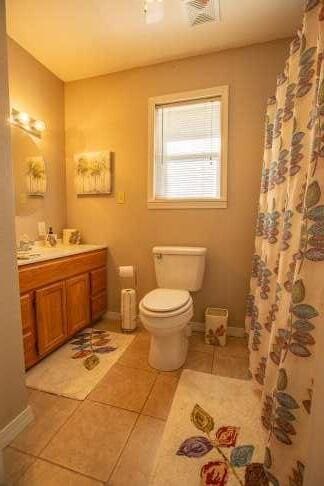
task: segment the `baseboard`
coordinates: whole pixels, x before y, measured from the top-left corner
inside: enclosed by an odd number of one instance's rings
[[[243,328],[238,327],[228,326],[227,331],[227,335],[233,337],[244,337],[245,335],[245,329]],[[199,322],[193,321],[190,323],[193,332],[200,332],[204,333],[205,331],[205,323],[203,322]],[[119,312],[108,311],[105,315],[106,319],[117,320],[121,320],[121,313]]]
[[[233,337],[244,337],[245,335],[245,329],[237,327],[229,326],[227,329],[227,335]],[[192,331],[196,332],[200,332],[204,333],[205,331],[205,323],[201,322],[193,322],[195,321],[191,322]]]
[[[194,321],[190,322],[191,327],[193,332],[200,332],[204,333],[205,331],[205,323],[201,322],[197,322]]]
[[[244,328],[229,326],[227,330],[227,335],[233,337],[238,337],[242,338],[245,337],[245,330]]]
[[[30,406],[28,405],[25,410],[24,410],[4,428],[0,432],[0,450],[4,448],[12,442],[20,432],[22,432],[28,424],[32,422],[34,418],[32,410]]]

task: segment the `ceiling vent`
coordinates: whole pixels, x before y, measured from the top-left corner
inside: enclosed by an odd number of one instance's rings
[[[220,11],[219,0],[183,0],[186,8],[189,21],[192,27],[193,26],[213,21],[220,21]]]

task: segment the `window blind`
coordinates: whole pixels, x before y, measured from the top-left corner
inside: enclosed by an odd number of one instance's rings
[[[198,200],[219,199],[221,195],[221,102],[218,98],[189,101],[157,106],[155,114],[155,185],[154,190],[156,199],[187,199]]]

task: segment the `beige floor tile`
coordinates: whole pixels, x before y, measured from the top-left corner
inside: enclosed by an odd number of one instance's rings
[[[29,404],[31,405],[35,420],[24,429],[23,433],[19,434],[12,444],[16,448],[34,455],[38,455],[57,431],[67,420],[79,405],[80,402],[66,398],[53,395],[33,390],[29,397]]]
[[[128,347],[119,360],[118,364],[134,368],[143,369],[148,371],[152,371],[154,369],[148,364],[149,348],[150,344],[148,339],[143,339],[136,337],[134,342]]]
[[[159,375],[155,383],[142,412],[147,415],[163,419],[166,419],[169,413],[178,382],[178,376],[169,376],[164,373]]]
[[[139,369],[135,369],[123,366],[115,365],[89,396],[89,399],[92,400],[137,412],[141,411],[146,400],[150,392],[158,372],[153,372]]]
[[[213,354],[214,352],[215,347],[211,345],[205,343],[205,337],[204,333],[200,332],[196,332],[191,335],[189,339],[189,352],[192,351],[207,352],[205,353]]]
[[[140,342],[149,346],[151,338],[151,336],[145,329],[143,330],[139,329],[136,335],[136,342],[138,343]]]
[[[18,479],[22,476],[35,460],[35,458],[31,456],[11,448],[8,447],[3,450],[5,472],[6,474],[6,485],[10,486],[16,483]]]
[[[90,486],[94,486],[104,484],[98,481],[80,475],[76,473],[39,459],[28,469],[28,470],[22,478],[18,481],[17,486]]]
[[[248,348],[247,339],[245,338],[227,337],[226,346],[222,347],[215,347],[215,356],[223,357],[244,358],[248,357]]]
[[[213,367],[213,374],[221,376],[225,376],[233,378],[244,379],[249,379],[248,358],[219,357],[215,357]]]
[[[190,369],[203,372],[210,373],[212,372],[213,355],[205,352],[189,350],[186,362],[185,361],[184,369]]]
[[[133,427],[137,417],[135,413],[95,402],[85,401],[66,424],[59,431],[42,453],[41,457],[78,472],[102,481],[107,481]]]
[[[164,427],[164,422],[158,419],[141,415],[125,448],[111,478],[107,484],[110,486],[147,486],[149,483],[149,479],[154,463],[155,458],[161,439]]]

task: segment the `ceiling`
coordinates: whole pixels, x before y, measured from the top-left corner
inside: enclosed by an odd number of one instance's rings
[[[67,81],[94,76],[174,59],[291,36],[301,24],[304,0],[220,0],[221,16],[221,23],[212,22],[192,27],[187,20],[182,0],[164,0],[165,17],[162,23],[146,25],[143,11],[144,0],[7,0],[7,22],[8,34],[12,38],[61,79]]]

